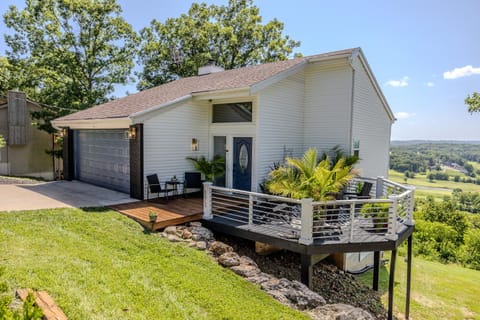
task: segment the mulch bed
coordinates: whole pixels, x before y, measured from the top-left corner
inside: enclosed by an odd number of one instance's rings
[[[379,293],[359,282],[351,275],[326,262],[323,261],[316,264],[314,268],[313,290],[318,293],[326,300],[328,304],[343,303],[352,305],[369,311],[379,319],[387,319],[387,313],[382,304]],[[245,255],[253,259],[258,265],[263,272],[271,274],[279,278],[286,278],[290,280],[296,280],[300,281],[300,255],[284,250],[279,251],[266,256],[256,254],[254,242],[219,233],[214,238],[233,247],[236,252],[240,255]]]

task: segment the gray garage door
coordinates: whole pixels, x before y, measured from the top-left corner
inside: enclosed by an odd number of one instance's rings
[[[74,137],[75,167],[75,177],[79,180],[111,189],[128,193],[130,192],[129,144],[128,138],[126,134],[127,130],[76,130]]]

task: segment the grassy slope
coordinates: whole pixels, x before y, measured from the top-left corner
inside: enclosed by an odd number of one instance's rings
[[[412,267],[411,313],[410,314],[412,319],[430,319],[434,320],[439,319],[480,319],[480,306],[479,302],[480,292],[480,271],[463,268],[459,266],[450,264],[446,265],[436,262],[427,261],[414,257]],[[395,275],[395,307],[397,315],[403,314],[405,307],[406,277],[406,264],[403,257],[398,257]],[[382,298],[386,306],[387,304],[388,276],[389,264],[386,267],[381,269],[381,281],[380,285],[381,289],[384,293]],[[372,272],[370,271],[359,278],[371,286]]]
[[[0,213],[0,266],[6,267],[5,279],[11,288],[30,287],[48,291],[71,319],[305,319],[304,315],[281,305],[251,284],[218,265],[204,253],[179,244],[172,244],[156,235],[147,233],[136,223],[114,212],[86,211],[75,209],[58,209],[9,213]]]
[[[415,191],[415,194],[419,196],[433,195],[433,196],[441,198],[445,195],[450,195],[454,188],[459,188],[467,192],[480,192],[480,185],[469,183],[456,182],[452,181],[447,181],[435,180],[431,183],[426,177],[426,175],[416,174],[416,177],[413,179],[409,178],[407,183],[416,186],[420,186],[432,188],[443,188],[439,190],[423,190],[419,189]],[[404,184],[404,174],[393,170],[389,170],[389,179],[396,182]],[[446,188],[452,191],[442,190]]]

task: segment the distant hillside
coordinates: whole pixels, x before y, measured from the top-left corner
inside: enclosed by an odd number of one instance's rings
[[[390,152],[390,169],[402,172],[426,173],[428,171],[443,171],[442,166],[454,169],[465,174],[468,182],[476,183],[475,177],[480,176],[480,171],[477,164],[480,164],[480,141],[435,141],[418,140],[414,141],[392,141]],[[438,176],[437,179],[448,180],[448,175],[443,174],[442,177]]]
[[[404,146],[408,145],[429,144],[454,144],[456,145],[461,144],[476,145],[480,145],[480,141],[470,140],[417,140],[392,140],[391,142],[391,146]]]

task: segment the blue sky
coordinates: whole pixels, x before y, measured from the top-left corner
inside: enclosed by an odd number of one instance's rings
[[[428,139],[439,140],[480,140],[480,113],[470,115],[464,103],[465,96],[474,91],[480,91],[480,0],[462,0],[454,1],[438,0],[376,1],[325,1],[303,0],[287,1],[257,0],[256,3],[265,22],[276,17],[285,24],[285,34],[303,43],[297,51],[308,55],[361,46],[391,107],[398,119],[392,128],[392,140]],[[118,0],[124,11],[124,17],[137,31],[148,24],[154,18],[162,22],[169,17],[176,17],[188,10],[193,1],[179,0]],[[1,0],[0,12],[5,12],[10,3],[23,8],[24,0]],[[123,96],[126,91],[135,92],[134,84],[117,90],[116,96]],[[225,4],[225,1],[204,1],[208,3]],[[2,21],[0,28],[3,34],[6,30]],[[4,51],[5,46],[2,39],[0,53]]]

